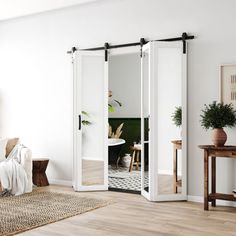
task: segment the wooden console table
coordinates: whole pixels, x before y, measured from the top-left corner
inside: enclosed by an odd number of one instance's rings
[[[236,158],[236,146],[230,146],[216,147],[212,145],[199,145],[199,148],[204,150],[204,210],[208,210],[209,208],[209,202],[211,202],[213,207],[217,206],[216,205],[216,199],[221,200],[236,201],[236,198],[231,194],[216,193],[216,157],[235,158]],[[209,193],[209,160],[211,156],[211,193]]]
[[[174,140],[170,142],[174,143],[173,144],[173,191],[174,193],[178,193],[178,187],[181,187],[182,185],[182,179],[178,180],[178,150],[181,150],[182,148],[182,140]]]

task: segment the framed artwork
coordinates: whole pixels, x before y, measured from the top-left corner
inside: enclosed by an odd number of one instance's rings
[[[234,64],[225,64],[220,66],[220,101],[226,104],[232,103],[234,107],[235,110],[236,108],[236,63]]]

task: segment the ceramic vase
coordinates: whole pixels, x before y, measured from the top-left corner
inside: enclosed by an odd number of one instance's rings
[[[224,146],[225,143],[227,139],[227,135],[223,129],[224,128],[215,128],[214,130],[213,128],[212,135],[212,140],[213,144],[217,147],[221,147]]]
[[[129,167],[130,165],[131,158],[130,154],[125,154],[124,158],[123,156],[122,159],[122,166],[125,167]]]

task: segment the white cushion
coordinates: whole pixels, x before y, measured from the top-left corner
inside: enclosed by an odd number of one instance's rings
[[[0,139],[0,162],[6,159],[5,155],[6,157],[6,147],[8,139]]]

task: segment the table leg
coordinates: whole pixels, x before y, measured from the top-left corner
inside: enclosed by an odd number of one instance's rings
[[[216,193],[216,157],[212,157],[211,160],[211,191],[213,194]],[[216,200],[212,200],[212,206],[215,207],[216,205]]]
[[[136,170],[140,169],[139,168],[139,151],[137,151],[136,158],[137,158],[136,161]]]
[[[208,185],[209,172],[208,174],[209,170],[208,167],[209,163],[207,162],[209,162],[208,157],[208,151],[206,150],[204,150],[204,210],[208,210],[209,209],[208,202],[208,196],[209,192],[208,194],[209,188],[208,190],[209,183]]]
[[[177,150],[174,144],[173,153],[173,192],[176,193],[177,193]]]
[[[134,157],[135,159],[135,153],[137,152],[133,151],[133,153],[131,159],[129,170],[129,172],[131,172],[133,167]]]

